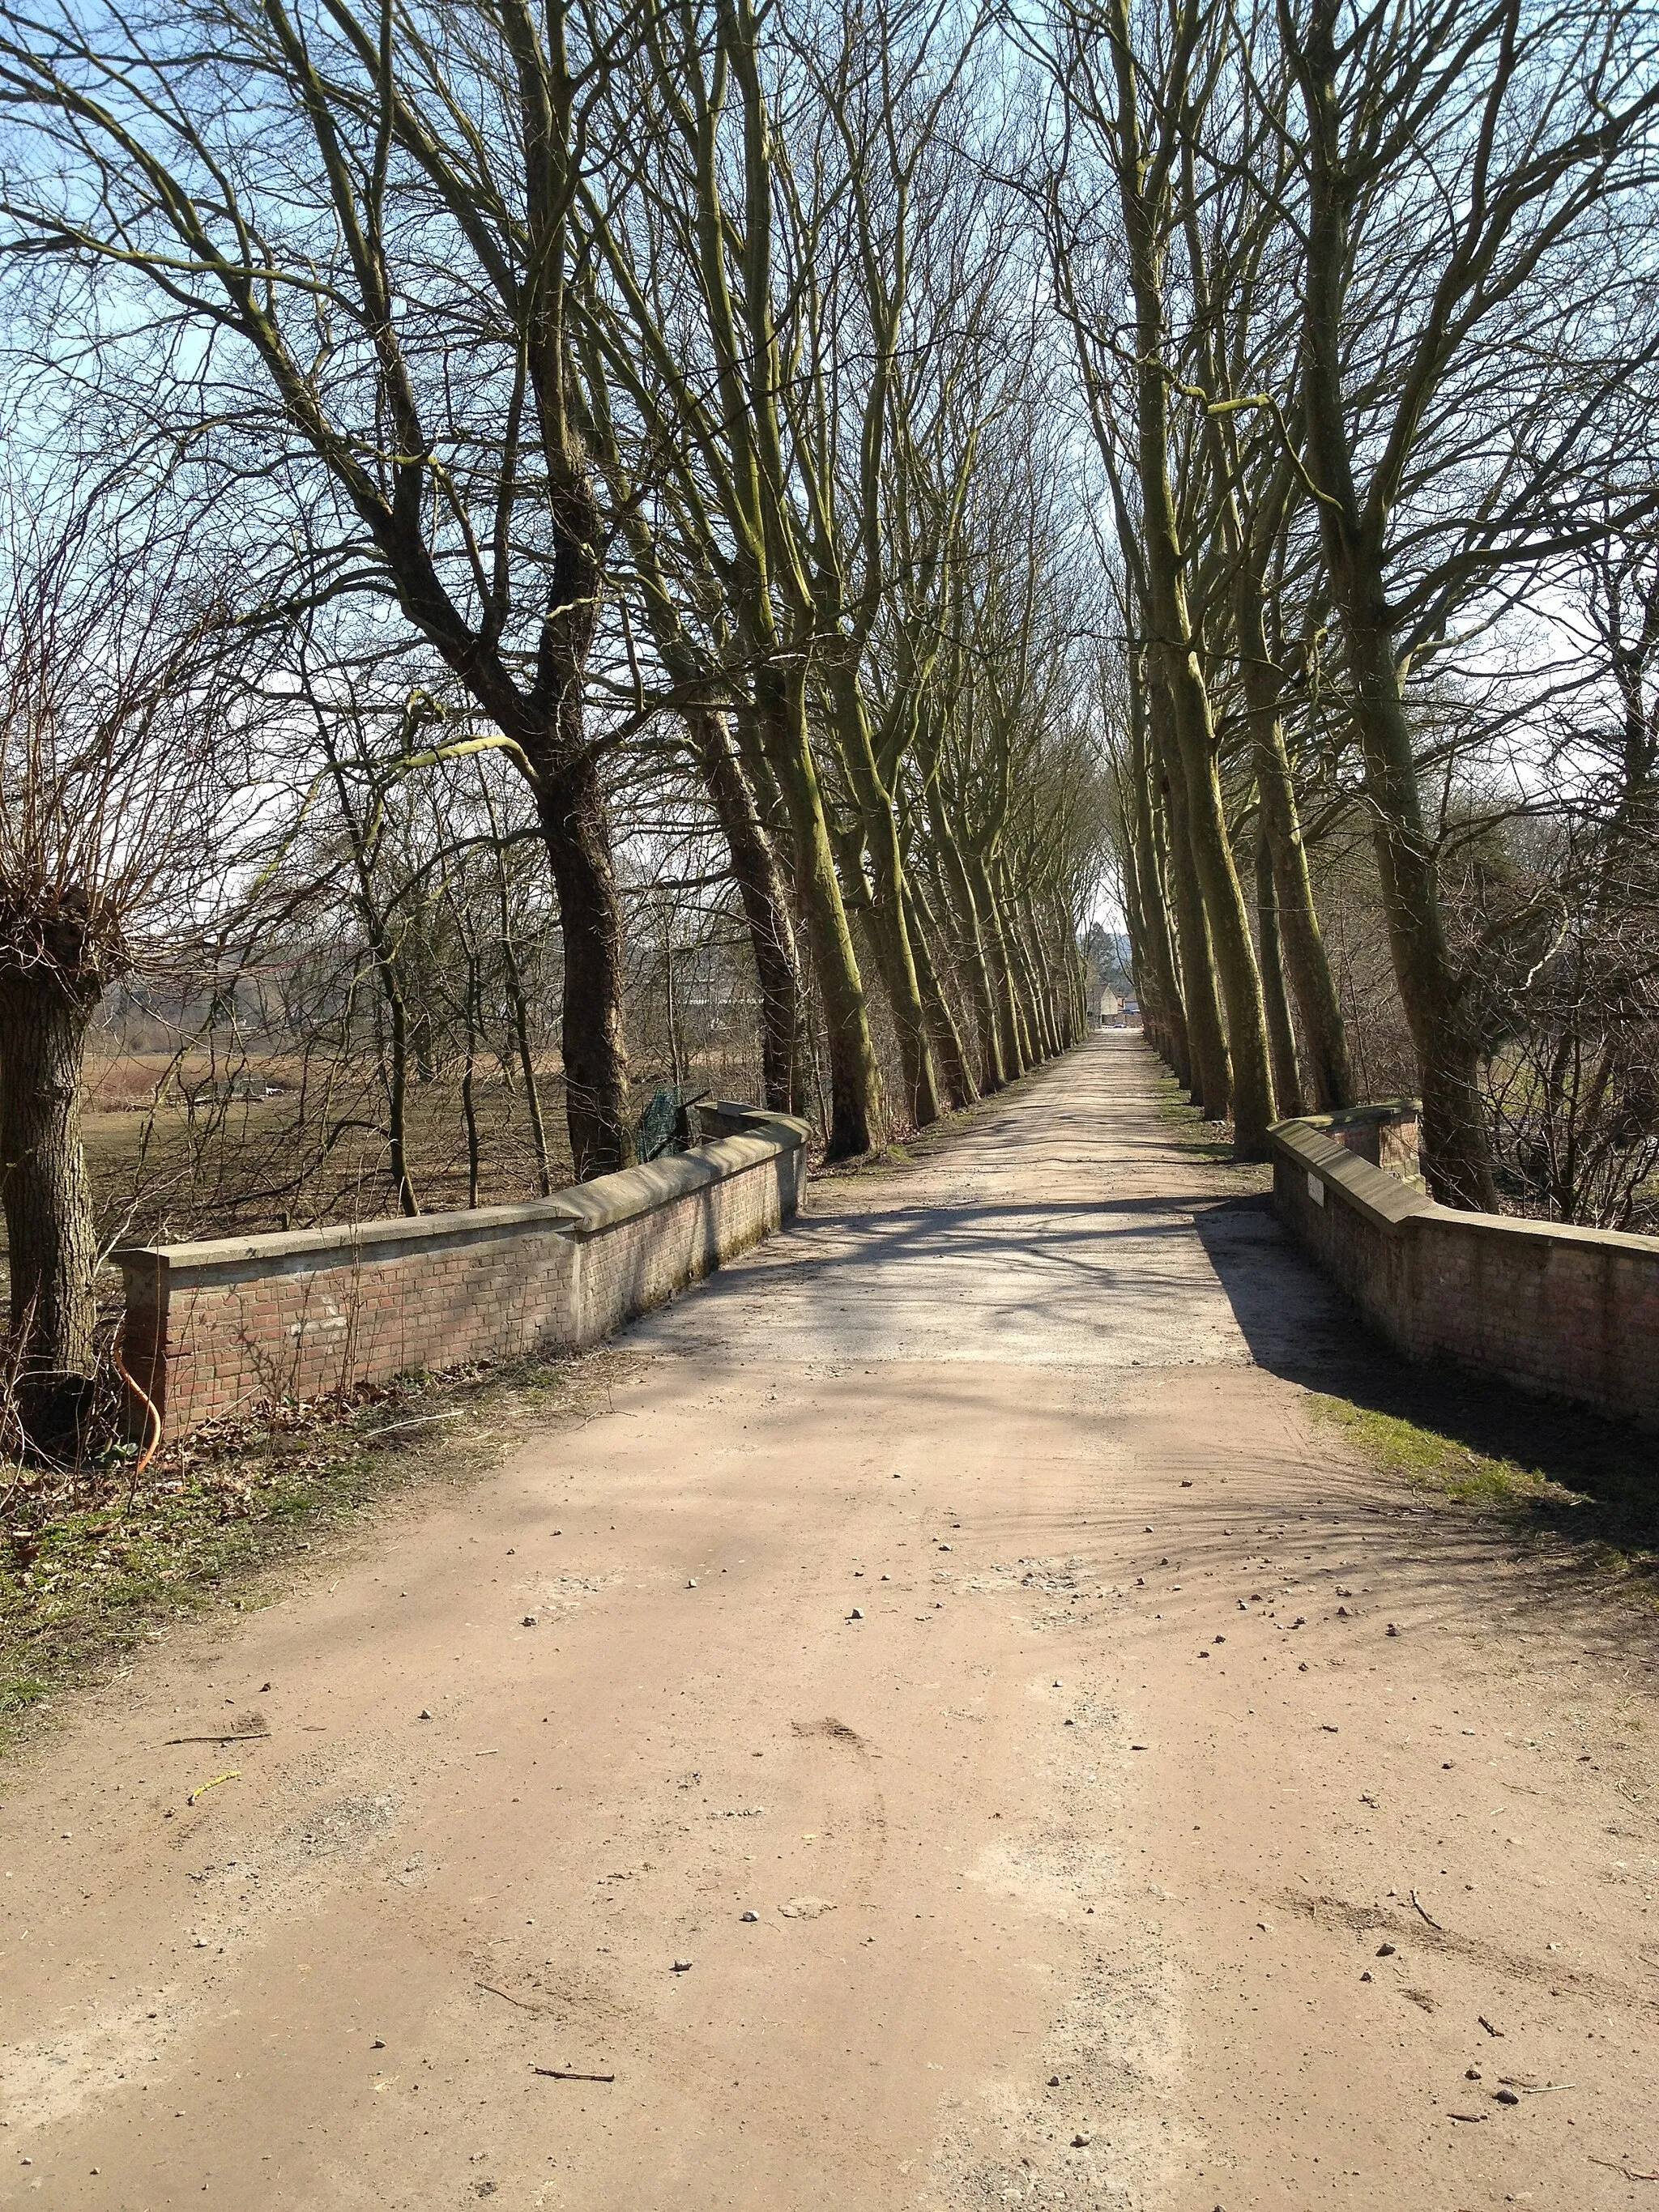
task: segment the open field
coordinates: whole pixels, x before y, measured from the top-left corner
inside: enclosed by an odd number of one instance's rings
[[[387,1141],[384,1092],[372,1064],[342,1072],[276,1054],[239,1063],[233,1077],[200,1055],[179,1060],[159,1052],[106,1056],[88,1066],[82,1130],[104,1241],[171,1241],[384,1217],[398,1210]],[[464,1208],[470,1203],[471,1177],[460,1072],[448,1066],[410,1084],[405,1114],[411,1177],[422,1212]],[[541,1172],[521,1073],[491,1061],[477,1066],[473,1087],[478,1155],[477,1204],[514,1203],[538,1194]],[[536,1066],[550,1184],[556,1190],[572,1178],[559,1061],[544,1055]],[[718,1051],[690,1068],[686,1086],[727,1097],[753,1085],[744,1063]],[[642,1076],[637,1105],[642,1108],[655,1080]]]

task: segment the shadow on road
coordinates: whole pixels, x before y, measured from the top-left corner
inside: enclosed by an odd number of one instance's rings
[[[1473,1376],[1447,1364],[1413,1364],[1395,1352],[1291,1243],[1264,1194],[1226,1200],[1198,1213],[1194,1224],[1257,1364],[1316,1392],[1411,1425],[1458,1453],[1470,1452],[1540,1479],[1536,1486],[1468,1485],[1468,1502],[1495,1510],[1518,1534],[1566,1540],[1590,1566],[1610,1545],[1659,1590],[1659,1438],[1639,1429]]]

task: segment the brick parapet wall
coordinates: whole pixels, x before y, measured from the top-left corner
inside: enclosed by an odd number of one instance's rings
[[[1452,1210],[1369,1164],[1308,1123],[1292,1121],[1273,1131],[1275,1209],[1286,1227],[1382,1334],[1413,1359],[1444,1358],[1527,1390],[1563,1398],[1607,1414],[1659,1426],[1659,1239]]]
[[[166,1432],[174,1436],[267,1398],[312,1398],[341,1387],[416,1370],[591,1345],[775,1230],[798,1210],[805,1188],[805,1124],[723,1104],[718,1127],[732,1132],[687,1152],[616,1174],[533,1204],[116,1254],[126,1282],[124,1364],[161,1411]]]
[[[1421,1176],[1419,1154],[1420,1102],[1410,1097],[1370,1103],[1331,1113],[1299,1117],[1299,1126],[1328,1135],[1358,1157],[1401,1179],[1413,1182]]]

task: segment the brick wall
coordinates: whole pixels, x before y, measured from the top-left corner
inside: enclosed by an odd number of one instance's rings
[[[1419,1179],[1421,1172],[1419,1155],[1420,1104],[1414,1097],[1372,1103],[1325,1115],[1301,1116],[1300,1126],[1324,1133],[1373,1165],[1407,1182]]]
[[[127,1289],[123,1359],[174,1435],[267,1397],[312,1398],[343,1385],[415,1370],[592,1344],[773,1231],[798,1210],[805,1187],[805,1124],[725,1105],[708,1119],[721,1133],[691,1152],[613,1175],[533,1204],[118,1253]]]
[[[1309,1124],[1292,1121],[1273,1132],[1275,1211],[1297,1241],[1343,1288],[1376,1328],[1410,1358],[1447,1359],[1528,1390],[1559,1396],[1605,1413],[1659,1426],[1659,1239],[1450,1210],[1363,1160]]]

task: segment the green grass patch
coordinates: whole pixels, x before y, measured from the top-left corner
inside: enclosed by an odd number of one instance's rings
[[[1589,1502],[1585,1495],[1506,1456],[1490,1456],[1413,1420],[1337,1398],[1314,1395],[1310,1401],[1315,1415],[1339,1428],[1376,1465],[1435,1490],[1461,1504],[1503,1506],[1549,1500],[1565,1509]]]
[[[1206,1120],[1200,1110],[1188,1102],[1177,1077],[1165,1073],[1157,1077],[1157,1110],[1168,1134],[1181,1150],[1212,1162],[1231,1162],[1234,1150],[1230,1137],[1223,1133],[1230,1125]]]
[[[1397,1389],[1382,1391],[1382,1405],[1316,1393],[1309,1400],[1315,1417],[1340,1431],[1373,1465],[1458,1508],[1502,1523],[1520,1540],[1545,1543],[1601,1583],[1618,1583],[1648,1603],[1659,1603],[1659,1440],[1638,1430],[1440,1368],[1401,1370]]]

